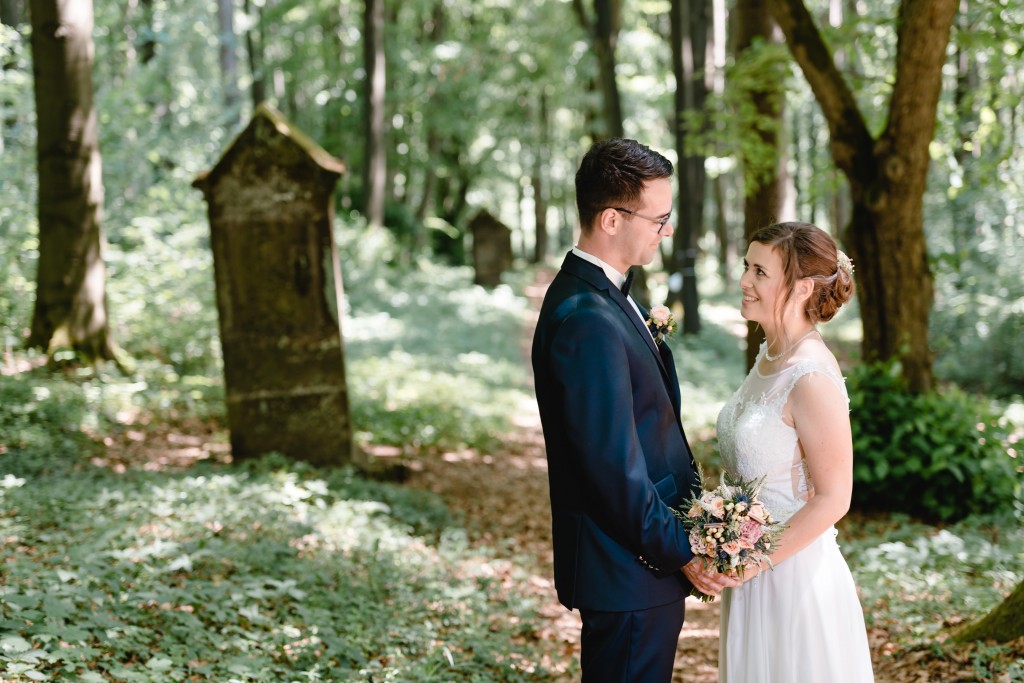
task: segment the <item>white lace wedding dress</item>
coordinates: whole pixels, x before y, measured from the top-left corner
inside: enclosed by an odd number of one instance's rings
[[[834,526],[802,550],[741,586],[723,591],[719,664],[719,683],[862,683],[874,681],[862,609],[849,568],[838,547]],[[793,358],[781,372],[763,376],[758,368],[765,351],[763,343],[757,361],[744,382],[719,413],[717,427],[724,468],[728,475],[748,480],[766,477],[759,497],[777,520],[786,521],[805,504],[814,488],[800,454],[795,430],[783,421],[783,409],[795,384],[810,372],[825,375],[847,396],[843,378],[829,364],[811,357]]]

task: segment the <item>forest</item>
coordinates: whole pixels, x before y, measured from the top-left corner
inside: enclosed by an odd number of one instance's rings
[[[528,356],[540,299],[579,234],[573,181],[579,161],[593,140],[633,137],[670,157],[675,166],[674,234],[633,285],[638,300],[670,306],[679,324],[671,343],[682,388],[682,422],[707,478],[720,476],[715,416],[746,375],[764,333],[741,318],[738,279],[748,236],[777,220],[809,221],[829,232],[855,263],[856,297],[821,331],[847,377],[855,458],[852,511],[839,523],[839,542],[859,588],[877,682],[1024,682],[1024,283],[1017,259],[1024,257],[1024,3],[1016,0],[471,0],[0,0],[0,683],[30,681],[578,681],[580,616],[559,606],[553,585],[547,467]],[[257,387],[255,332],[279,375],[333,388],[330,400],[291,426],[303,448],[278,446],[284,408],[267,411],[269,394],[249,391],[264,411],[240,428],[240,386]],[[719,605],[688,600],[674,681],[716,682]],[[265,276],[281,258],[306,248],[315,256],[281,266],[330,317],[312,320]],[[486,229],[503,236],[507,257],[485,278],[479,249]],[[247,317],[226,315],[246,303],[237,291],[259,292],[270,303]]]

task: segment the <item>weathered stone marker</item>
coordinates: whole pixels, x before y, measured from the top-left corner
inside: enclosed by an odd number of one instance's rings
[[[472,219],[469,224],[473,239],[472,252],[475,275],[474,284],[492,287],[500,285],[502,273],[512,266],[511,230],[485,210],[480,210]]]
[[[339,262],[332,233],[333,213],[332,195],[338,177],[345,171],[344,165],[291,125],[280,112],[263,103],[256,110],[247,128],[237,137],[216,165],[193,181],[208,203],[232,453],[238,459],[273,451],[320,465],[338,465],[352,459],[352,437],[339,310],[342,288]]]

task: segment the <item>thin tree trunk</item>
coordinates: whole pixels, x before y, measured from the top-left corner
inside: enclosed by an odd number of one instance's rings
[[[701,327],[696,270],[699,237],[703,232],[704,205],[706,181],[705,158],[702,154],[687,154],[684,113],[702,110],[707,96],[706,70],[707,36],[709,26],[706,1],[702,0],[672,0],[670,12],[673,67],[676,83],[674,102],[676,126],[675,135],[678,164],[679,199],[680,210],[675,225],[676,230],[673,240],[673,253],[670,263],[671,272],[681,276],[681,290],[669,292],[669,300],[674,303],[678,301],[683,305],[682,333],[697,334]]]
[[[386,162],[384,142],[384,105],[386,80],[383,38],[384,22],[384,0],[366,0],[364,20],[364,64],[366,71],[366,84],[364,104],[364,119],[365,149],[363,187],[365,202],[364,209],[369,227],[383,226],[386,176]]]
[[[126,10],[123,15],[124,29],[125,60],[121,60],[121,78],[125,77],[139,64],[148,64],[155,55],[155,46],[153,22],[153,7],[152,0],[128,0]]]
[[[858,292],[864,332],[862,351],[865,360],[900,357],[904,377],[913,391],[922,392],[932,387],[932,353],[928,344],[928,320],[932,304],[933,286],[923,227],[923,197],[930,160],[928,148],[934,134],[937,107],[950,32],[959,0],[902,0],[899,9],[895,74],[886,127],[876,139],[871,136],[853,95],[840,74],[812,18],[801,0],[769,0],[770,9],[786,35],[790,50],[811,87],[829,125],[833,159],[850,181],[852,216],[843,239],[856,263]]]
[[[436,193],[437,177],[434,164],[429,161],[435,157],[436,149],[427,155],[427,163],[423,170],[424,175],[421,193],[415,213],[416,217],[412,251],[415,255],[422,255],[426,253],[430,245],[428,232],[426,226],[426,219],[433,206]]]
[[[140,0],[140,7],[142,11],[143,19],[146,30],[146,34],[139,48],[139,57],[141,64],[145,65],[150,63],[156,55],[156,45],[154,23],[154,13],[153,0]]]
[[[733,276],[736,259],[734,246],[731,238],[726,211],[725,191],[724,189],[725,175],[720,173],[712,178],[712,190],[715,209],[715,232],[718,243],[719,271],[725,285],[730,288],[733,283]]]
[[[253,108],[259,106],[266,98],[266,79],[264,71],[263,40],[262,30],[263,24],[263,5],[255,6],[251,0],[244,0],[244,12],[249,18],[250,24],[245,33],[246,49],[251,81],[250,90]]]
[[[971,94],[977,92],[979,84],[978,71],[971,58],[971,51],[958,44],[956,51],[957,77],[954,99],[956,107],[956,124],[958,144],[954,150],[954,155],[961,174],[960,188],[975,187],[975,175],[974,162],[978,147],[969,145],[979,125],[978,109],[973,105]],[[953,262],[956,269],[960,271],[962,255],[969,249],[971,238],[976,232],[979,219],[976,203],[966,198],[963,192],[958,192],[951,197],[950,206],[953,216],[952,224]],[[970,33],[971,27],[967,25],[969,4],[967,0],[960,0],[960,15],[963,19],[961,30]]]
[[[755,184],[752,192],[747,181],[744,205],[744,241],[740,251],[745,254],[746,244],[758,229],[777,221],[784,204],[785,182],[777,171],[773,176]],[[774,26],[768,8],[759,0],[738,0],[736,7],[737,17],[736,54],[740,55],[754,44],[755,39],[772,40]],[[768,88],[751,93],[754,105],[761,116],[783,118],[783,93],[774,89]],[[748,321],[747,332],[746,367],[752,367],[764,334],[755,323]],[[762,127],[761,135],[763,143],[768,147],[778,150],[780,146],[776,134]]]
[[[599,66],[599,73],[606,130],[609,137],[622,137],[624,133],[621,100],[616,77],[616,49],[621,8],[619,0],[595,0],[596,19],[594,25],[594,44]]]
[[[527,244],[525,225],[527,213],[525,207],[525,189],[522,183],[516,183],[517,194],[516,198],[517,214],[517,228],[513,231],[519,234],[519,256],[528,261],[530,253]],[[533,252],[536,252],[536,244]]]
[[[38,123],[37,156],[39,179],[39,257],[36,296],[28,347],[45,349],[52,359],[58,350],[73,349],[86,361],[115,360],[118,353],[111,339],[105,293],[104,237],[101,228],[103,194],[97,116],[93,103],[92,67],[93,53],[93,13],[91,0],[70,3],[60,0],[32,0],[30,6],[35,99]]]
[[[546,164],[544,153],[548,147],[548,115],[547,98],[542,92],[540,98],[538,117],[539,143],[534,150],[533,161],[533,171],[531,179],[534,202],[535,246],[532,263],[544,263],[547,257],[549,237],[547,222],[547,205],[545,196],[544,171]]]
[[[232,124],[237,124],[240,116],[239,107],[240,93],[238,85],[238,64],[236,46],[237,41],[234,28],[234,0],[217,0],[217,12],[219,39],[219,59],[222,77],[225,108]]]

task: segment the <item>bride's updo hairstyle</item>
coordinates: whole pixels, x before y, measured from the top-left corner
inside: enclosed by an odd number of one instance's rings
[[[781,258],[784,271],[784,295],[782,299],[783,306],[789,301],[797,280],[807,278],[813,282],[814,290],[808,299],[806,313],[812,323],[829,321],[854,294],[853,265],[847,256],[837,249],[836,243],[830,235],[813,224],[801,222],[786,222],[772,225],[759,229],[750,240],[774,248]]]

